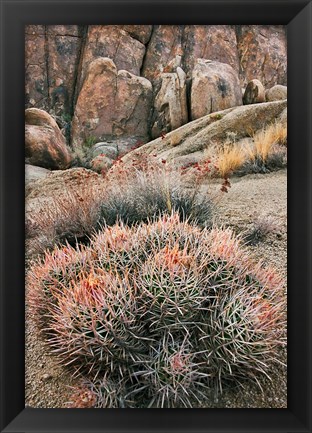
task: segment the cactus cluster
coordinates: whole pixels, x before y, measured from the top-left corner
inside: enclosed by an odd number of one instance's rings
[[[221,389],[224,384],[250,379],[258,382],[259,374],[267,375],[271,364],[278,360],[278,348],[282,345],[285,320],[285,304],[282,279],[274,270],[252,261],[248,253],[229,229],[200,229],[172,214],[151,222],[132,227],[119,223],[111,227],[104,227],[102,231],[93,237],[89,246],[74,248],[70,246],[57,247],[38,261],[33,263],[27,277],[27,294],[34,313],[51,349],[62,363],[87,380],[97,400],[95,407],[198,407],[208,389]]]

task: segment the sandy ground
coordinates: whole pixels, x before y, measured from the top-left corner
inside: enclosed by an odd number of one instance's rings
[[[260,244],[249,247],[254,255],[274,265],[286,275],[287,217],[287,170],[282,170],[264,175],[260,174],[250,175],[244,177],[231,179],[231,186],[228,193],[219,194],[220,186],[220,181],[209,181],[203,189],[214,196],[217,203],[215,221],[219,225],[231,226],[237,233],[251,229],[256,218],[262,214],[271,216],[279,222],[279,231],[270,233]],[[26,366],[25,371],[26,379],[26,406],[42,408],[58,408],[65,407],[70,398],[71,391],[70,387],[77,383],[64,368],[56,364],[55,358],[47,352],[44,343],[38,335],[32,318],[27,312],[26,317]],[[254,385],[246,383],[245,388],[226,389],[221,396],[208,396],[207,402],[203,403],[205,407],[236,408],[287,408],[287,388],[286,367],[278,366],[271,373],[272,383],[266,379],[261,380],[262,391]],[[286,350],[282,350],[280,356],[281,361],[286,362]]]

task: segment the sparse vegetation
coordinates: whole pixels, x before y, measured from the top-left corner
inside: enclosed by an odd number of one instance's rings
[[[95,136],[89,135],[91,136],[86,136],[81,146],[74,147],[76,148],[72,150],[72,167],[82,167],[90,169],[91,167],[90,162],[92,158],[92,147],[99,141]]]
[[[161,215],[176,212],[180,215],[181,220],[187,219],[201,226],[210,226],[213,208],[212,201],[207,195],[200,194],[200,184],[192,184],[192,188],[185,188],[183,172],[168,166],[164,160],[160,162],[155,158],[147,157],[134,161],[132,167],[124,169],[122,161],[116,163],[114,172],[107,178],[105,199],[101,206],[100,223],[111,225],[119,221],[132,225],[152,219]]]
[[[59,196],[55,195],[45,209],[36,213],[33,220],[26,218],[26,241],[28,244],[31,239],[31,245],[32,253],[41,253],[47,248],[51,249],[57,244],[59,245],[68,242],[72,245],[78,243],[86,243],[97,226],[100,212],[100,206],[103,200],[103,193],[98,186],[93,188],[88,182],[88,187],[84,186],[83,181],[81,183],[77,189],[66,187],[66,192]]]
[[[226,179],[232,174],[243,175],[251,173],[264,173],[287,166],[287,128],[285,124],[277,122],[260,131],[253,136],[253,143],[248,146],[241,146],[236,141],[236,133],[227,133],[227,138],[222,148],[218,150],[214,149],[216,156],[214,157],[218,170],[212,173]]]
[[[98,139],[95,137],[91,135],[87,137],[86,137],[83,143],[82,147],[89,149],[95,144],[98,142]]]
[[[223,118],[221,117],[223,117],[221,113],[217,113],[213,114],[209,117],[214,120],[219,120]]]
[[[72,155],[72,161],[71,166],[74,167],[81,167],[89,169],[90,167],[90,149],[85,147],[78,147],[71,151]]]
[[[93,187],[91,182],[84,183],[83,178],[75,188],[66,187],[60,196],[56,195],[51,198],[51,202],[46,206],[44,211],[38,212],[32,220],[26,218],[26,241],[33,253],[41,253],[47,248],[51,249],[56,244],[60,245],[68,242],[72,245],[79,243],[87,243],[92,233],[99,230],[102,225],[112,225],[119,221],[132,225],[150,220],[173,211],[177,212],[182,220],[187,219],[203,227],[211,225],[213,210],[213,202],[209,196],[200,192],[201,179],[197,177],[191,185],[185,186],[185,176],[183,170],[178,170],[168,166],[164,161],[158,162],[156,158],[146,157],[140,159],[128,168],[123,168],[123,162],[119,159],[115,162],[113,171],[107,176],[105,175],[101,185],[97,182]]]
[[[243,165],[246,157],[242,149],[234,144],[225,144],[223,148],[217,153],[217,164],[219,176],[223,178],[227,178],[234,172]]]
[[[287,129],[279,124],[274,124],[254,135],[254,145],[253,150],[250,154],[250,158],[253,159],[259,158],[264,164],[268,160],[269,156],[273,151],[275,146],[279,144],[285,144],[287,136],[287,131],[284,130]]]
[[[244,236],[244,240],[247,244],[254,245],[262,241],[271,233],[277,233],[281,230],[281,225],[279,221],[275,218],[270,215],[264,215],[264,214],[257,217],[254,222],[252,229],[247,232]]]
[[[253,261],[230,230],[200,229],[181,221],[178,214],[165,216],[154,222],[131,227],[120,224],[105,228],[93,238],[89,247],[74,248],[69,246],[57,247],[42,259],[33,263],[27,277],[27,296],[38,323],[47,338],[47,343],[63,365],[67,366],[73,373],[86,376],[92,385],[88,401],[96,395],[98,407],[193,407],[200,406],[207,390],[220,390],[232,382],[254,381],[259,384],[259,375],[269,375],[270,367],[277,360],[279,347],[283,345],[284,313],[283,281],[276,271]]]

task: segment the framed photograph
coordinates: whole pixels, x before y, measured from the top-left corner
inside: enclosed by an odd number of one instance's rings
[[[1,432],[101,431],[184,432],[311,432],[311,282],[310,276],[311,124],[311,44],[312,6],[310,1],[134,1],[56,1],[1,0],[1,246]]]

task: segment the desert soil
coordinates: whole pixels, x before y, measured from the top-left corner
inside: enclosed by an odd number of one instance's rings
[[[228,193],[220,193],[220,181],[215,180],[207,182],[203,189],[204,193],[214,196],[216,203],[215,222],[219,225],[228,226],[238,233],[250,230],[254,222],[259,215],[269,215],[279,222],[279,228],[277,232],[272,232],[261,242],[256,245],[248,247],[254,256],[276,266],[286,277],[286,270],[287,258],[286,254],[287,238],[287,170],[283,170],[267,174],[257,174],[231,179],[231,186]],[[26,390],[25,403],[27,407],[48,408],[59,408],[66,407],[71,395],[71,387],[78,383],[77,379],[72,378],[65,368],[57,364],[53,355],[49,354],[42,340],[38,335],[33,319],[26,309],[26,348],[25,373]],[[222,395],[208,397],[203,407],[236,408],[287,408],[287,387],[286,366],[277,366],[270,372],[272,382],[265,378],[260,380],[262,391],[254,384],[244,384],[244,388],[225,389]],[[280,360],[286,363],[286,350],[282,350],[280,354]]]

